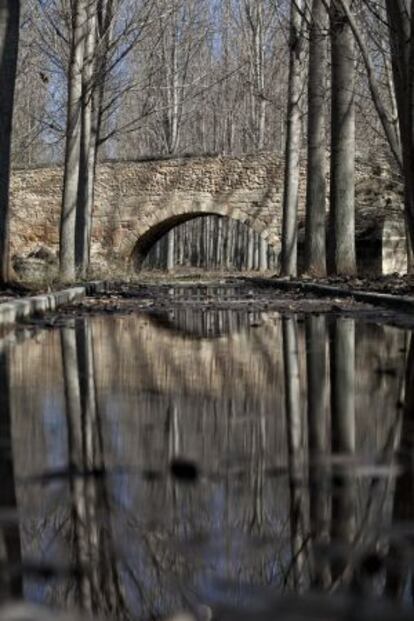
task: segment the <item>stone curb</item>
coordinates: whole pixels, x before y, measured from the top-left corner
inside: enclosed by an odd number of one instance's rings
[[[0,304],[0,327],[4,327],[13,325],[22,320],[25,320],[35,316],[42,316],[48,312],[53,311],[65,305],[81,299],[89,295],[97,293],[102,293],[106,291],[106,283],[101,281],[97,281],[88,283],[84,285],[70,288],[55,292],[20,299],[13,301]]]
[[[247,276],[246,281],[257,285],[287,291],[300,291],[306,293],[311,293],[321,297],[332,297],[351,298],[359,302],[363,302],[378,306],[382,306],[400,311],[410,312],[414,312],[414,297],[410,296],[402,296],[349,289],[349,290],[330,285],[324,285],[291,280],[281,280],[256,277],[248,278]]]

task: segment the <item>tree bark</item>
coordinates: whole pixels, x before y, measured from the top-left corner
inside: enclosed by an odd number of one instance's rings
[[[259,255],[260,253],[259,268],[262,273],[268,269],[268,245],[265,239],[261,236],[259,238]]]
[[[82,79],[85,45],[85,29],[87,0],[75,0],[72,9],[72,27],[68,79],[68,102],[65,157],[61,221],[60,226],[60,275],[63,280],[70,281],[74,280],[76,275],[75,260],[76,213],[78,192],[82,130]]]
[[[304,28],[305,30],[304,0],[297,0],[291,3],[290,48],[288,97],[287,128],[285,155],[285,171],[283,205],[282,242],[282,276],[297,276],[297,219],[300,165],[301,127],[301,104],[303,96],[304,58],[305,45]]]
[[[174,262],[175,248],[174,229],[173,229],[168,232],[167,254],[167,271],[170,272],[174,270],[175,260]]]
[[[327,34],[329,26],[327,9],[325,5],[325,0],[314,0],[312,9],[311,22],[309,61],[308,92],[308,154],[305,237],[305,271],[318,276],[326,275],[326,143],[325,110],[327,59]]]
[[[338,274],[351,275],[356,274],[355,223],[355,58],[355,47],[353,34],[340,0],[333,0],[331,10],[332,93],[331,130],[331,177],[330,200],[330,238],[332,245],[330,253],[330,270]],[[353,0],[347,0],[347,6],[351,11]]]
[[[9,248],[9,214],[10,163],[12,130],[12,122],[18,50],[20,14],[20,0],[0,0],[0,284],[8,282],[11,275]]]
[[[404,0],[386,0],[387,15],[390,29],[390,41],[393,73],[400,129],[402,152],[402,167],[404,179],[406,221],[408,226],[411,243],[411,248],[414,248],[414,177],[413,173],[414,167],[414,69],[414,3],[410,1],[410,7]]]
[[[94,133],[95,122],[94,116],[97,112],[94,105],[95,97],[94,73],[96,41],[96,10],[94,4],[90,2],[87,8],[84,60],[82,74],[82,127],[80,157],[79,184],[78,191],[76,217],[76,263],[80,277],[86,277],[87,271],[89,265],[91,225],[93,203],[95,172],[96,140]]]

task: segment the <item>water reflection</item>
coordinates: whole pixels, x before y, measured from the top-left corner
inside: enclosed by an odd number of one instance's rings
[[[411,600],[412,584],[413,476],[414,346],[405,332],[383,326],[356,324],[352,319],[309,316],[305,319],[213,310],[207,323],[198,311],[183,308],[167,320],[143,315],[138,316],[80,319],[18,346],[0,358],[1,440],[0,449],[2,562],[1,597],[22,592],[27,598],[67,608],[73,606],[112,618],[151,619],[201,602],[215,609],[220,603],[251,606],[255,588],[266,586],[276,593],[318,591]],[[7,522],[4,517],[18,512],[19,520]],[[39,567],[37,574],[27,568]]]
[[[21,562],[21,548],[20,531],[17,516],[17,507],[12,444],[9,372],[8,358],[5,352],[0,351],[0,453],[0,479],[1,483],[0,504],[0,599],[22,596],[22,578],[20,570]]]

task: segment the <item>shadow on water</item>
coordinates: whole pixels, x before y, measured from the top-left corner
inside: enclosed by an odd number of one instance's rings
[[[113,619],[155,619],[180,609],[195,609],[201,602],[211,607],[216,618],[228,618],[235,606],[256,618],[271,618],[277,609],[279,618],[366,618],[362,602],[396,601],[413,606],[413,481],[414,346],[409,334],[391,327],[357,323],[349,318],[310,315],[304,319],[217,310],[203,318],[200,311],[181,309],[175,316],[161,321],[147,315],[78,319],[0,355],[1,442],[0,447],[1,597],[20,596],[66,609],[74,607]],[[313,600],[291,599],[298,593]],[[339,608],[327,608],[327,601]]]

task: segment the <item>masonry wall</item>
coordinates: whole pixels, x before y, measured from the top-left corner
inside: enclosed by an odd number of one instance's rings
[[[247,156],[238,158],[222,157],[210,157],[142,162],[119,162],[100,165],[98,169],[94,215],[92,257],[105,260],[115,254],[127,260],[140,237],[161,223],[182,214],[190,216],[199,213],[216,213],[233,217],[250,225],[275,245],[279,243],[283,172],[281,162],[270,153],[258,156]],[[21,170],[13,172],[12,185],[12,254],[26,254],[40,246],[45,246],[57,253],[62,173],[60,168],[44,168],[33,170]]]
[[[197,215],[214,213],[234,218],[251,226],[276,248],[280,246],[283,182],[283,161],[271,152],[237,157],[198,157],[139,162],[112,162],[98,166],[92,238],[92,261],[102,266],[117,260],[127,263],[137,246],[145,241],[145,250],[181,218],[188,219]],[[62,168],[54,167],[28,170],[15,170],[12,176],[12,208],[11,231],[12,255],[24,256],[44,246],[57,255],[62,182]],[[360,164],[357,171],[357,204],[359,216],[358,233],[363,235],[369,221],[372,229],[382,230],[385,219],[401,220],[401,189],[382,168],[377,170]],[[299,207],[300,221],[303,225],[305,182],[305,170],[302,169]]]

